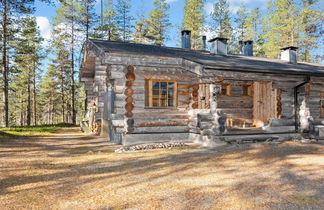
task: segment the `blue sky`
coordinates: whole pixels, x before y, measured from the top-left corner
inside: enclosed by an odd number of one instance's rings
[[[170,6],[169,14],[170,16],[170,21],[174,27],[170,29],[169,39],[166,43],[167,46],[174,47],[177,45],[179,38],[179,33],[176,26],[180,26],[183,18],[183,11],[185,0],[167,0]],[[51,28],[50,23],[55,15],[56,10],[55,6],[50,6],[40,2],[36,2],[36,11],[34,15],[37,17],[37,21],[41,31],[42,36],[45,38],[50,38],[50,34]],[[257,6],[261,8],[261,9],[265,9],[267,0],[229,0],[230,4],[230,9],[234,14],[241,4],[245,4],[250,10]],[[141,8],[144,4],[144,10],[146,14],[153,8],[153,4],[154,0],[130,0],[132,3],[131,14],[136,18],[141,10]],[[215,0],[206,0],[204,11],[206,15],[210,13],[212,9],[212,6]],[[97,0],[96,9],[99,15],[100,7],[100,0]]]

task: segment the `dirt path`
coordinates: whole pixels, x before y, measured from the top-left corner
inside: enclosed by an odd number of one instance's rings
[[[128,208],[145,209],[318,209],[324,209],[324,144],[303,144],[291,142],[279,145],[262,145],[254,147],[232,149],[226,152],[221,152],[207,149],[206,153],[188,147],[165,150],[157,150],[121,153],[112,153],[119,146],[111,145],[101,138],[83,135],[75,128],[65,130],[58,134],[46,137],[38,137],[12,140],[8,142],[0,144],[0,209],[124,209]]]

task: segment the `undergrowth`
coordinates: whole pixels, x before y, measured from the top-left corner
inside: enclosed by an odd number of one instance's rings
[[[61,124],[49,125],[27,126],[21,126],[4,128],[0,128],[0,140],[4,140],[14,138],[28,136],[34,136],[47,135],[55,133],[60,130],[67,127],[72,127],[75,125],[64,123],[59,123]]]

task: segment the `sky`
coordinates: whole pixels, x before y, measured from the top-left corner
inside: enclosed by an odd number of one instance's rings
[[[170,20],[173,26],[170,30],[169,37],[165,45],[171,47],[176,47],[178,43],[179,39],[179,31],[176,27],[181,25],[183,17],[183,11],[185,0],[165,0],[170,6],[169,14]],[[51,35],[51,25],[52,19],[55,15],[56,7],[52,5],[47,5],[38,1],[37,0],[36,7],[36,11],[34,14],[37,18],[37,23],[40,28],[41,34],[45,39],[49,39]],[[261,10],[266,8],[266,4],[267,0],[229,0],[230,6],[230,10],[234,15],[241,4],[245,4],[248,9],[251,10],[255,7],[259,6]],[[143,11],[147,14],[153,8],[153,4],[154,0],[129,0],[132,2],[131,15],[137,18],[140,12]],[[206,0],[204,9],[205,15],[210,14],[212,10],[213,4],[216,0]],[[97,0],[96,6],[96,10],[99,16],[100,12],[100,0]],[[210,36],[206,38],[211,38]]]

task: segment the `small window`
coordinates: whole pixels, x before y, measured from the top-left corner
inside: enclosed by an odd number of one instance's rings
[[[242,87],[242,96],[252,96],[252,85],[246,84],[241,85]]]
[[[145,103],[146,107],[169,108],[174,107],[176,107],[176,89],[177,85],[176,81],[166,80],[146,80],[145,83]]]
[[[230,96],[231,94],[231,85],[228,83],[222,83],[221,86],[221,95],[226,96]]]

